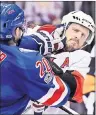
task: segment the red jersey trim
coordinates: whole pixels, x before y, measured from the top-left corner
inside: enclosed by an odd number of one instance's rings
[[[51,98],[49,98],[46,102],[42,103],[46,105],[51,105],[58,100],[61,96],[65,89],[64,85],[63,84],[58,76],[56,76],[56,80],[59,86],[60,86],[59,89],[56,90]]]

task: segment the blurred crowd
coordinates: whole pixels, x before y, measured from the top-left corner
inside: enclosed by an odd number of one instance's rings
[[[62,1],[56,2],[58,1],[46,2],[39,2],[41,1],[36,2],[32,2],[22,1],[24,2],[17,1],[19,2],[14,2],[23,9],[25,13],[25,17],[28,23],[29,22],[33,22],[31,23],[40,25],[49,24],[53,24],[55,25],[60,24],[62,17],[68,13],[75,10],[81,10],[90,15],[91,15],[95,22],[95,1]],[[95,81],[95,57],[94,53],[95,47],[95,37],[93,41],[90,45],[83,49],[91,53],[93,57],[92,61],[90,65],[92,69],[90,69],[90,71],[86,77],[86,79],[84,83],[84,88],[83,92],[84,96],[84,102],[80,104],[75,103],[71,102],[70,107],[71,105],[71,108],[81,114],[87,114],[89,110],[89,114],[90,113],[92,112],[92,108],[90,111],[90,107],[89,107],[92,102],[92,100],[95,100],[93,93],[95,93],[95,85],[94,87]],[[91,105],[94,106],[94,105],[96,104]],[[93,112],[95,115],[94,111]],[[88,99],[88,103],[87,101]]]

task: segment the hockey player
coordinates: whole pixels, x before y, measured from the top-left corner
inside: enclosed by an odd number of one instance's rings
[[[0,58],[1,68],[0,67],[1,73],[1,78],[0,82],[1,86],[1,94],[0,101],[1,99],[0,106],[0,114],[6,114],[4,115],[11,114],[18,115],[22,113],[29,101],[29,100],[33,100],[47,106],[51,106],[58,107],[66,103],[68,99],[72,99],[76,101],[81,101],[82,95],[82,89],[81,91],[83,77],[81,76],[69,76],[68,73],[62,73],[62,76],[58,76],[54,75],[49,63],[46,58],[39,54],[39,52],[21,48],[19,48],[15,46],[18,41],[18,40],[22,38],[24,18],[24,12],[17,5],[13,4],[0,4],[1,5],[0,14],[1,12],[0,19],[1,24],[0,27],[0,50],[1,50],[0,54]],[[54,70],[57,71],[57,70],[58,69]],[[42,33],[41,36],[42,38]]]
[[[52,60],[58,65],[62,68],[63,72],[69,72],[71,75],[76,76],[86,76],[86,74],[89,70],[90,59],[90,55],[88,52],[81,50],[77,50],[80,49],[91,43],[94,37],[94,22],[92,18],[88,15],[82,12],[83,11],[79,11],[77,12],[72,12],[63,17],[62,24],[58,26],[49,25],[41,26],[37,26],[32,29],[31,28],[29,33],[26,33],[29,35],[33,33],[35,34],[31,36],[34,37],[29,40],[30,41],[29,43],[25,36],[24,40],[23,38],[20,44],[20,47],[24,47],[28,49],[34,49],[39,50],[41,54],[46,55],[47,53],[51,53],[51,51],[54,51],[63,49],[54,55],[51,55],[51,60]],[[44,35],[44,31],[46,31],[50,33],[53,37],[53,39],[49,40],[49,38]],[[41,31],[43,35],[42,39],[40,36],[39,38]],[[34,33],[34,31],[37,31],[37,33]],[[24,42],[25,40],[26,42],[26,43]],[[38,38],[35,37],[37,36]],[[52,45],[49,45],[50,44]],[[80,55],[81,54],[83,55]]]

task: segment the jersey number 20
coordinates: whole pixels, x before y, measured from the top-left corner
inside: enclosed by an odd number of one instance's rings
[[[52,70],[48,62],[45,58],[42,58],[42,61],[37,61],[36,64],[36,68],[40,67],[40,74],[39,72],[40,78],[43,78],[46,72],[50,73]]]

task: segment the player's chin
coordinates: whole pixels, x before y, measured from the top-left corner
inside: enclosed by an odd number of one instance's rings
[[[70,52],[77,50],[78,50],[78,47],[69,46],[65,48],[67,49],[66,50]]]

